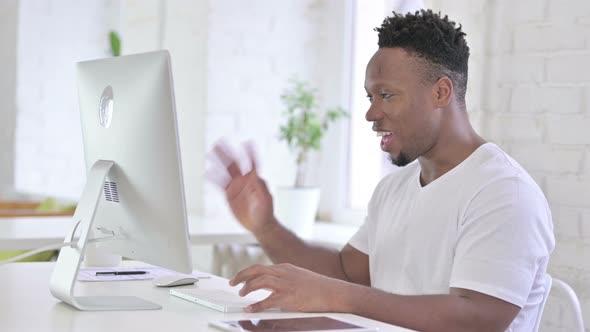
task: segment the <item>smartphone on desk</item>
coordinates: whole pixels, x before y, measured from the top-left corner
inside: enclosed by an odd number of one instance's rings
[[[329,332],[375,332],[379,329],[361,326],[324,316],[318,317],[305,317],[291,318],[269,319],[256,319],[228,321],[217,321],[209,322],[210,326],[217,328],[223,331],[232,332]]]

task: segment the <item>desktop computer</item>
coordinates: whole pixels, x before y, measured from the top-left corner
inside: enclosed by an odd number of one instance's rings
[[[50,291],[57,298],[81,310],[122,310],[159,309],[159,305],[135,297],[121,296],[75,296],[74,288],[82,260],[88,243],[99,238],[102,249],[114,254],[189,274],[192,269],[188,228],[170,59],[167,50],[77,63],[78,91],[85,160],[87,169],[87,181],[73,218],[72,227],[64,242],[76,242],[61,249],[50,283]]]

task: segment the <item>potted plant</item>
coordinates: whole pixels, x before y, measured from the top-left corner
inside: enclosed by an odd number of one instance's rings
[[[280,221],[287,227],[300,236],[309,236],[316,216],[319,203],[320,191],[318,187],[306,186],[306,174],[309,158],[311,152],[320,150],[322,140],[329,126],[334,122],[348,114],[344,109],[338,107],[325,110],[321,110],[317,102],[318,90],[305,81],[291,79],[289,88],[281,95],[281,99],[286,107],[284,114],[286,122],[280,126],[280,132],[279,139],[286,142],[289,148],[296,155],[296,174],[294,187],[282,187],[277,189],[275,203],[275,213]]]

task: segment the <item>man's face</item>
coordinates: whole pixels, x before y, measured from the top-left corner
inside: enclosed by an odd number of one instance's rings
[[[399,166],[404,166],[426,153],[435,145],[438,135],[438,127],[440,112],[435,112],[432,84],[425,82],[420,74],[420,63],[416,58],[400,48],[381,48],[374,55],[367,66],[366,72],[365,87],[371,104],[366,113],[366,120],[373,123],[373,130],[382,135],[381,144],[381,149],[389,154],[392,162]]]

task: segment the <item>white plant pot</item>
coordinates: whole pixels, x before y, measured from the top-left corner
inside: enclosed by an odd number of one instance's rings
[[[288,187],[282,187],[277,189],[274,200],[274,209],[275,215],[279,222],[297,235],[304,238],[309,238],[312,234],[313,228],[319,204],[320,193],[320,189],[315,187],[302,188]]]

